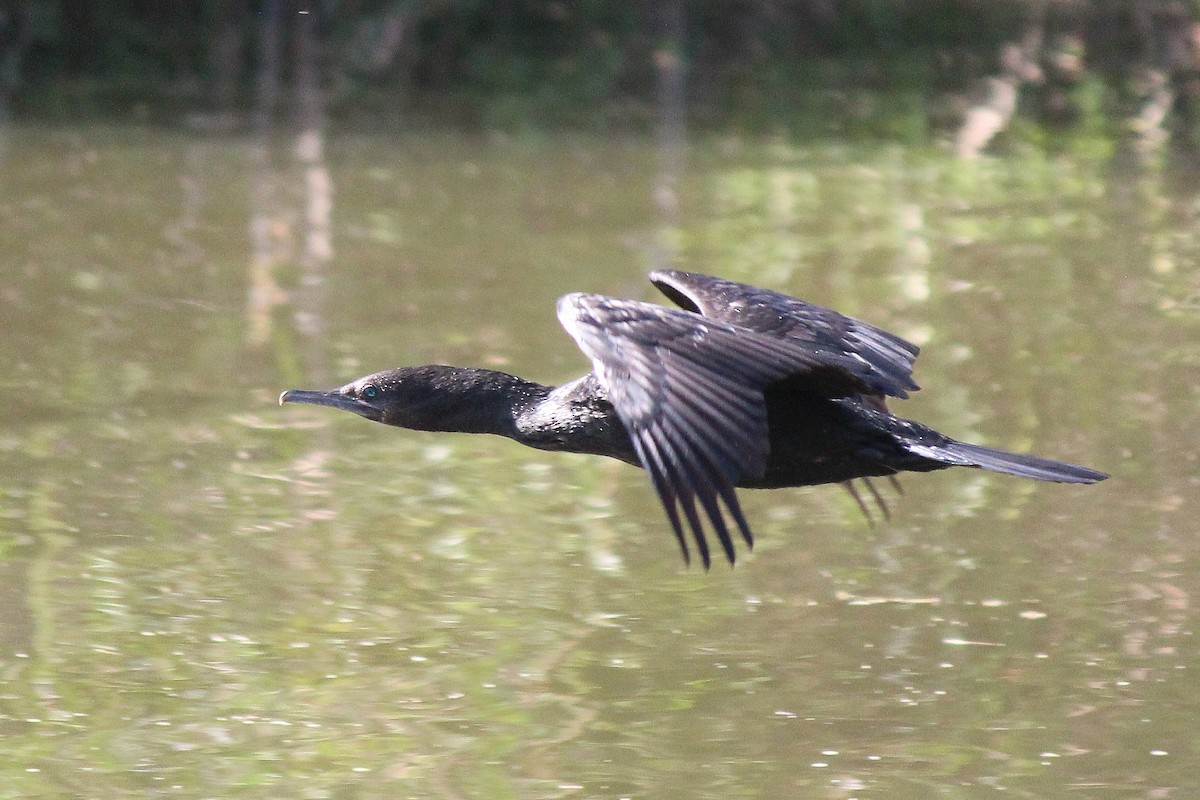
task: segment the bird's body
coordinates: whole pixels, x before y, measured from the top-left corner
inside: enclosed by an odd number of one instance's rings
[[[336,406],[381,423],[412,429],[498,434],[539,449],[609,456],[647,469],[687,560],[689,552],[683,529],[689,528],[705,565],[711,560],[703,529],[705,519],[732,563],[735,551],[725,516],[730,517],[749,545],[753,542],[733,488],[776,488],[832,483],[844,483],[859,500],[851,480],[968,465],[1048,481],[1091,484],[1108,476],[1085,467],[958,442],[920,424],[891,415],[884,397],[904,397],[917,388],[910,373],[919,348],[879,328],[778,293],[694,273],[669,271],[652,273],[651,280],[684,310],[594,295],[570,294],[559,301],[559,319],[593,363],[593,372],[555,388],[492,370],[442,366],[405,367],[366,376],[333,391],[284,391],[279,400]]]

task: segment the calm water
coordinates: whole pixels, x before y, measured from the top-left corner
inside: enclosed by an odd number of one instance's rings
[[[1182,798],[1200,793],[1200,658],[1192,599],[1200,588],[1198,186],[1182,185],[1173,167],[1122,175],[1104,162],[1032,155],[963,165],[938,154],[720,139],[694,145],[677,180],[678,213],[663,212],[660,161],[648,142],[547,137],[533,142],[446,134],[334,138],[318,160],[296,161],[290,143],[107,128],[9,130],[0,159],[0,596],[0,797],[523,798]],[[553,299],[575,289],[651,299],[644,272],[663,263],[763,284],[861,316],[925,345],[915,377],[927,389],[897,409],[958,437],[1085,463],[1115,474],[1100,486],[1067,488],[962,470],[908,477],[889,521],[870,527],[836,487],[742,494],[760,545],[734,568],[686,569],[642,473],[601,459],[534,452],[501,439],[399,432],[323,409],[275,406],[281,388],[334,385],[366,372],[413,362],[488,365],[551,383],[581,375],[587,364],[554,320]]]

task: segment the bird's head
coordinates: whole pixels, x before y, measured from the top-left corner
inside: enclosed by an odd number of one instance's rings
[[[397,427],[430,431],[494,432],[495,419],[515,400],[525,393],[523,387],[532,385],[499,372],[435,365],[391,369],[361,377],[341,387],[330,390],[286,390],[279,396],[279,403],[302,403],[332,407],[352,412],[370,420]]]
[[[372,421],[384,422],[389,406],[393,404],[394,380],[391,372],[377,373],[362,377],[336,389],[328,390],[316,390],[294,389],[283,391],[278,399],[281,405],[288,402],[327,406],[353,412]]]
[[[364,376],[333,390],[285,390],[279,397],[280,405],[290,402],[327,406],[352,412],[372,421],[408,428],[428,429],[431,403],[443,396],[438,379],[446,368],[429,366],[397,368]]]

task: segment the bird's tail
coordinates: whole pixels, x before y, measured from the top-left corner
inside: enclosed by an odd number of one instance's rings
[[[1082,466],[1024,454],[1019,454],[948,439],[936,444],[910,444],[905,447],[909,452],[946,465],[979,467],[987,470],[1045,481],[1068,483],[1090,484],[1109,478],[1108,474]]]

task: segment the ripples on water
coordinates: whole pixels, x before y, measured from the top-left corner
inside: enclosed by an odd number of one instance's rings
[[[920,797],[1004,789],[1019,796],[1182,796],[1192,787],[1194,636],[1196,340],[1194,198],[1165,195],[1152,173],[1114,183],[1099,164],[1032,158],[962,164],[896,151],[763,148],[747,142],[690,154],[677,230],[658,230],[651,195],[656,156],[639,142],[549,141],[539,147],[447,137],[346,139],[330,143],[333,257],[317,290],[304,283],[298,174],[282,147],[262,166],[239,140],[205,140],[144,130],[16,131],[3,164],[3,223],[10,236],[0,294],[6,330],[0,546],[0,730],[7,754],[0,796],[94,795],[485,797]],[[1046,486],[965,471],[907,478],[892,521],[871,528],[834,488],[744,494],[760,545],[734,569],[685,570],[644,476],[614,461],[533,452],[496,438],[422,435],[274,405],[278,390],[413,362],[497,365],[542,381],[566,380],[587,368],[553,318],[554,297],[574,289],[650,298],[643,272],[665,245],[678,248],[678,266],[771,285],[865,318],[923,343],[916,376],[927,391],[896,409],[960,437],[1095,465],[1116,475],[1096,488]]]

